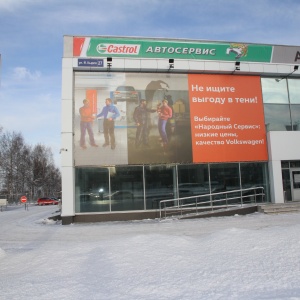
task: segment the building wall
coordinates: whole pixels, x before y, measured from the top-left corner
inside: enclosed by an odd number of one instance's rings
[[[73,60],[72,58],[63,58],[62,77],[62,102],[61,106],[62,112],[62,118],[61,122],[62,126],[61,159],[62,185],[62,197],[63,201],[62,208],[62,217],[67,216],[71,216],[75,215],[75,210],[74,201],[75,197],[74,184],[74,175],[73,152],[73,64],[72,66]]]
[[[277,203],[284,203],[284,198],[282,181],[281,168],[281,160],[299,160],[300,158],[299,152],[300,146],[300,131],[272,131],[268,133],[268,142],[269,162],[271,185],[271,196],[272,202]]]
[[[64,51],[62,65],[62,144],[61,154],[62,176],[62,197],[63,201],[62,210],[62,217],[71,217],[75,216],[74,158],[73,155],[73,92],[74,88],[73,79],[73,70],[92,71],[107,71],[107,62],[104,57],[104,67],[97,69],[98,68],[84,67],[78,68],[78,58],[73,57],[73,36],[64,36]],[[176,59],[174,65],[174,69],[170,70],[175,73],[192,73],[254,75],[281,77],[290,74],[299,75],[300,71],[294,71],[294,65],[292,60],[289,64],[284,64],[284,60],[280,63],[241,62],[239,71],[235,71],[235,61],[213,61],[180,59]],[[268,132],[269,169],[270,175],[271,197],[272,201],[276,203],[280,203],[284,202],[281,171],[281,160],[299,160],[300,132]],[[169,72],[169,60],[162,58],[157,59],[129,58],[124,58],[114,57],[110,71],[127,72]],[[289,56],[292,58],[297,49],[296,47],[288,47],[290,51]],[[282,51],[282,55],[287,52]],[[286,50],[287,46],[282,49]]]

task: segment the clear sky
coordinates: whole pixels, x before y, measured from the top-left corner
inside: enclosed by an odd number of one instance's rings
[[[192,0],[4,0],[0,0],[0,52],[2,60],[0,79],[0,124],[5,130],[21,132],[28,144],[41,143],[52,148],[56,164],[61,164],[59,158],[61,123],[61,62],[63,50],[63,35],[102,36],[131,36],[196,39],[201,40],[290,45],[300,45],[299,35],[300,21],[300,0],[294,0]]]

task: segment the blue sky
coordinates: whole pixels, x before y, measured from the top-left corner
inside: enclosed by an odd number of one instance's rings
[[[5,130],[21,132],[28,144],[41,143],[52,148],[56,164],[61,164],[59,158],[61,123],[61,62],[63,50],[63,35],[93,35],[158,37],[165,38],[181,38],[203,40],[288,45],[300,45],[299,35],[300,21],[300,0],[216,0],[212,1],[202,0],[67,0],[0,0],[0,53],[2,57],[0,91],[0,124]]]

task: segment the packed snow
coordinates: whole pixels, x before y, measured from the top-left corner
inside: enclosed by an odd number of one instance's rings
[[[57,206],[42,207],[32,206],[27,210],[21,205],[4,209],[0,214],[0,299],[18,300],[87,299],[147,300],[182,299],[194,300],[205,299],[300,299],[300,213],[269,215],[258,213],[244,216],[218,217],[188,220],[150,220],[123,222],[79,223],[64,226],[47,218],[57,214]]]

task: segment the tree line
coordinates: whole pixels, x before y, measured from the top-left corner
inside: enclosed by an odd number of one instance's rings
[[[45,145],[39,144],[32,146],[26,143],[21,133],[11,132],[7,132],[0,125],[0,198],[6,198],[9,203],[15,202],[19,202],[22,195],[26,195],[29,201],[36,201],[38,197],[43,197],[47,196],[52,197],[60,197],[61,193],[61,174],[59,169],[55,166],[51,149]]]

